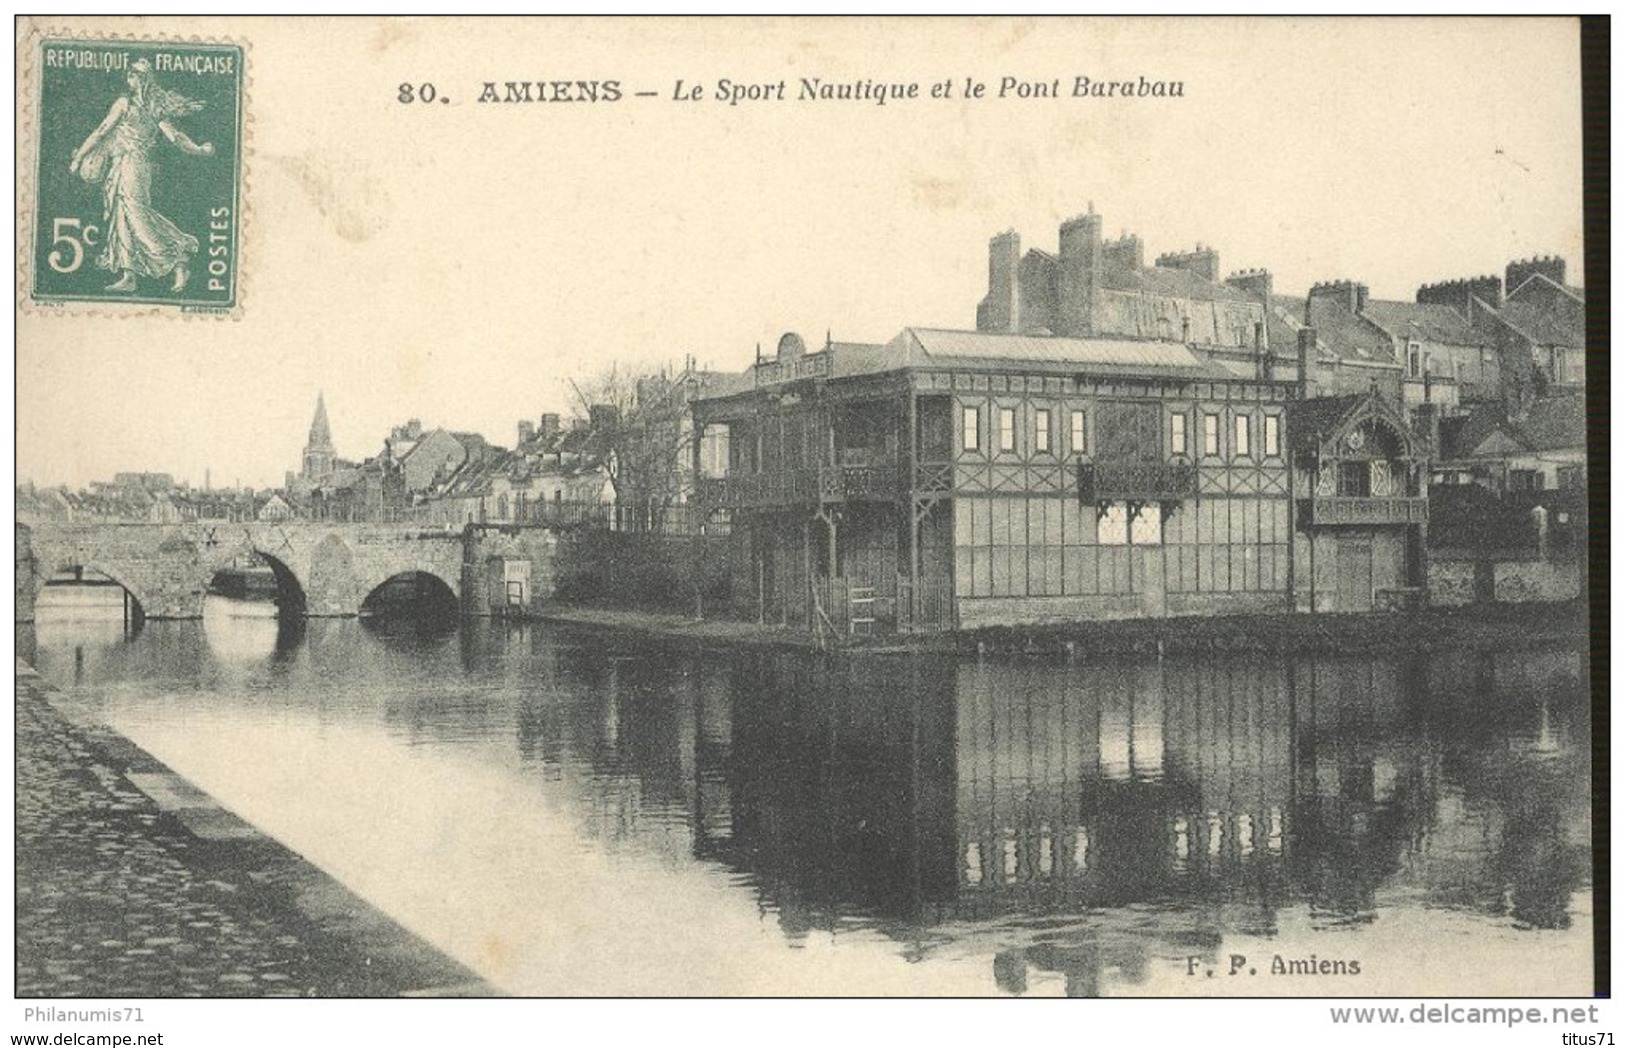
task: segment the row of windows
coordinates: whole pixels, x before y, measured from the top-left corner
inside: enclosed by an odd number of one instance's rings
[[[997,450],[1008,454],[1018,449],[1017,408],[1008,406],[996,407]],[[983,451],[982,409],[974,404],[962,408],[962,450],[976,452]],[[1232,457],[1244,458],[1253,456],[1254,417],[1237,413],[1233,418]],[[1033,408],[1033,452],[1054,454],[1051,408]],[[1202,416],[1202,456],[1216,457],[1221,454],[1221,415],[1205,412]],[[1069,451],[1075,455],[1088,454],[1086,411],[1075,409],[1069,412]],[[1169,416],[1169,455],[1190,455],[1186,414],[1181,412]],[[1262,456],[1275,457],[1280,456],[1280,416],[1267,413],[1262,420]]]
[[[999,451],[1012,452],[1017,448],[1016,411],[1015,407],[999,407],[997,418]],[[963,410],[963,450],[980,451],[982,446],[981,427],[981,408],[967,405]],[[1039,453],[1052,452],[1052,413],[1050,409],[1036,409],[1034,413],[1034,451]],[[1073,409],[1070,413],[1070,446],[1074,454],[1086,453],[1085,411]]]
[[[1153,583],[1169,592],[1282,592],[1288,579],[1288,508],[1286,500],[1216,499],[1186,504],[1165,521],[1158,503],[1148,503],[1132,508],[1121,502],[1109,503],[1103,510],[1064,499],[960,499],[955,501],[955,567],[958,591],[967,597],[1132,594]],[[1131,551],[1134,546],[1163,548],[1159,582],[1137,577]]]

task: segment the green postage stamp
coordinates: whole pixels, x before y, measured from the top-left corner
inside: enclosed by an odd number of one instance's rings
[[[239,302],[244,66],[244,49],[234,44],[46,37],[34,49],[36,92],[34,187],[25,294],[31,304],[46,309],[84,302],[115,309],[125,304],[198,313],[233,313]]]

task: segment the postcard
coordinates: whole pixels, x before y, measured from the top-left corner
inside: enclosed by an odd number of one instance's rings
[[[92,18],[22,19],[17,38],[16,995],[54,1029],[99,1030],[95,1000],[239,997],[970,996],[1541,999],[1546,1023],[1598,989],[1588,578],[1587,336],[1579,20],[1566,18]]]

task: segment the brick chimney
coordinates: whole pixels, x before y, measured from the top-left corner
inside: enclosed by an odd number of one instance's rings
[[[1430,457],[1438,457],[1440,453],[1440,407],[1437,403],[1427,402],[1415,407],[1415,427],[1425,444]]]
[[[1103,267],[1102,217],[1093,212],[1092,204],[1088,213],[1068,220],[1061,225],[1059,243],[1058,307],[1055,326],[1057,334],[1072,336],[1088,336],[1094,333],[1094,302]]]
[[[1502,301],[1502,284],[1500,278],[1492,275],[1459,279],[1424,285],[1419,288],[1416,295],[1416,303],[1446,305],[1455,309],[1464,316],[1470,316],[1470,300],[1475,298],[1493,308],[1499,308]]]
[[[988,293],[977,308],[977,330],[989,332],[1010,332],[1018,329],[1018,298],[1017,275],[1020,256],[1020,237],[1014,230],[1008,230],[991,238],[989,244]]]
[[[1144,268],[1144,250],[1142,240],[1136,235],[1125,232],[1117,239],[1104,242],[1102,246],[1102,257],[1104,265],[1111,268],[1136,271]]]
[[[1538,273],[1560,285],[1564,284],[1566,269],[1565,260],[1559,256],[1538,256],[1528,259],[1515,261],[1508,264],[1505,275],[1505,289],[1507,294],[1511,294],[1531,277]]]
[[[1307,326],[1299,329],[1297,343],[1299,383],[1302,397],[1306,399],[1314,395],[1313,370],[1317,337],[1316,329]]]
[[[1220,278],[1219,258],[1216,250],[1199,243],[1193,251],[1166,253],[1159,256],[1154,264],[1158,267],[1188,271],[1210,282],[1218,282]]]
[[[561,431],[561,416],[556,413],[544,413],[540,420],[540,435],[545,438],[557,437]]]
[[[1041,251],[1029,250],[1022,258],[1017,269],[1018,319],[1017,329],[1023,333],[1034,332],[1053,333],[1056,329],[1059,264],[1054,257]]]
[[[1248,269],[1235,272],[1225,279],[1225,284],[1268,304],[1273,291],[1272,276],[1267,269]]]
[[[517,425],[517,432],[518,444],[523,445],[533,440],[535,435],[535,425],[531,422],[527,420],[520,420]]]
[[[1362,312],[1368,300],[1369,292],[1367,285],[1349,280],[1340,280],[1316,283],[1310,290],[1305,307],[1305,323],[1313,324],[1317,309],[1332,308],[1346,313],[1357,314]]]

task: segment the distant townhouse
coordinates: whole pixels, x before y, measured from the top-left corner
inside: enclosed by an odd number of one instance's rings
[[[622,419],[617,419],[613,443],[618,463],[614,478],[618,508],[626,526],[658,528],[665,522],[670,508],[689,505],[695,494],[696,475],[692,463],[697,438],[689,403],[729,377],[699,368],[690,357],[681,368],[663,371],[638,379],[634,401]]]
[[[518,423],[516,447],[510,451],[495,449],[456,472],[431,501],[433,519],[446,523],[607,523],[612,520],[615,501],[613,462],[603,430],[593,428],[589,419],[565,429],[557,413],[542,414],[539,425],[526,420]]]
[[[1514,399],[1527,400],[1536,397],[1584,392],[1587,353],[1584,290],[1565,283],[1566,263],[1558,256],[1541,256],[1511,263],[1506,268],[1506,299],[1495,309],[1475,314],[1485,334],[1496,341],[1507,370],[1507,384]]]
[[[1510,411],[1497,406],[1446,420],[1442,427],[1440,456],[1434,467],[1436,481],[1447,484],[1477,484],[1497,493],[1567,490],[1584,497],[1587,459],[1585,402],[1581,396],[1568,394],[1534,399]]]

